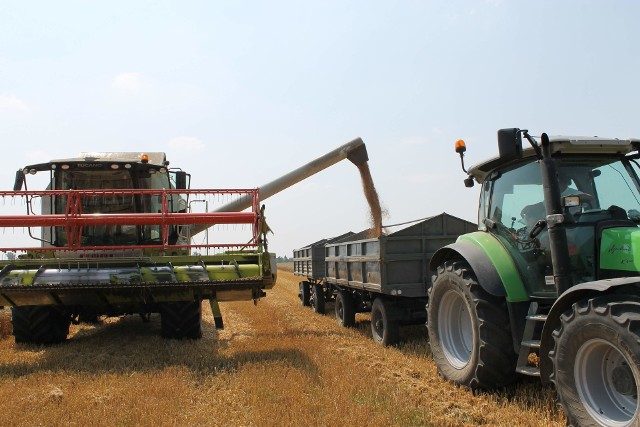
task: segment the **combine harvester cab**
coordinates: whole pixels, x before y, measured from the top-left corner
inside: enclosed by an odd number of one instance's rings
[[[235,190],[189,190],[190,175],[180,170],[169,170],[164,153],[82,153],[80,157],[27,166],[17,173],[14,191],[1,192],[6,206],[21,209],[23,214],[0,215],[0,227],[26,231],[29,237],[40,244],[36,247],[27,246],[24,239],[0,249],[8,259],[0,263],[0,305],[12,307],[13,332],[17,342],[53,343],[65,340],[72,321],[97,319],[100,315],[140,314],[145,321],[153,313],[160,313],[162,334],[165,338],[201,338],[201,301],[209,300],[217,328],[224,326],[217,301],[256,300],[265,295],[264,290],[273,287],[275,280],[275,262],[266,249],[266,227],[257,189]],[[248,200],[250,209],[244,212],[215,212],[216,207],[239,199]],[[30,175],[49,174],[49,185],[45,191],[32,191],[27,188]],[[206,230],[206,243],[192,244],[192,238],[196,232]],[[209,243],[210,234],[228,241]]]

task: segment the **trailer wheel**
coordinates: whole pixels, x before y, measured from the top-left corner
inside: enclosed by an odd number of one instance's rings
[[[65,341],[68,336],[71,318],[65,311],[58,307],[52,306],[22,306],[18,307],[12,307],[12,315],[13,333],[16,343],[52,344]]]
[[[429,342],[434,360],[443,378],[474,389],[480,388],[489,389],[506,385],[515,379],[515,368],[517,356],[513,349],[508,312],[504,300],[490,295],[479,286],[475,275],[466,261],[454,260],[447,262],[438,268],[437,274],[429,291],[429,301],[427,308]]]
[[[371,324],[372,334],[374,341],[385,346],[390,346],[396,344],[399,340],[399,324],[396,318],[397,314],[395,308],[391,303],[380,298],[376,298],[373,303],[371,311]]]
[[[355,324],[355,306],[352,295],[348,291],[344,290],[340,290],[336,297],[335,307],[335,311],[336,319],[339,324],[344,327],[353,327]]]
[[[301,301],[303,306],[310,306],[311,288],[311,284],[307,281],[301,281],[299,284],[299,297]]]
[[[640,384],[640,303],[631,297],[617,295],[598,297],[588,301],[581,301],[573,304],[572,308],[562,315],[560,327],[554,331],[555,348],[549,355],[553,362],[553,374],[552,379],[555,384],[560,402],[570,425],[592,426],[599,425],[634,426],[640,424],[640,409],[638,405],[638,389]]]
[[[191,339],[198,339],[202,337],[201,321],[202,317],[201,300],[194,301],[160,303],[161,325],[161,333],[164,338],[175,339],[180,339],[184,338]]]
[[[310,299],[310,304],[312,307],[314,312],[321,314],[325,314],[325,298],[324,289],[322,285],[318,283],[312,284],[312,289]]]

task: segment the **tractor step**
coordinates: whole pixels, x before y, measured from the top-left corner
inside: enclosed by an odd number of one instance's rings
[[[521,346],[524,347],[532,349],[539,349],[541,344],[540,340],[524,340],[521,342]]]

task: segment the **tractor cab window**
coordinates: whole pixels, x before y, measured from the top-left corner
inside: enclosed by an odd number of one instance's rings
[[[519,165],[513,168],[493,175],[492,186],[483,188],[487,189],[491,188],[491,192],[488,198],[488,215],[486,223],[490,232],[495,235],[511,255],[517,267],[521,272],[527,286],[534,289],[539,289],[544,282],[547,260],[544,253],[536,243],[531,241],[527,236],[536,221],[544,217],[543,190],[539,164],[533,160],[528,163]]]

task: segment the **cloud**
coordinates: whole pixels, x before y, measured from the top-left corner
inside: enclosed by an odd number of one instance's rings
[[[28,105],[21,99],[11,95],[0,94],[0,110],[21,111],[21,112],[28,111],[29,109]]]
[[[205,147],[204,143],[200,139],[193,137],[184,136],[181,136],[170,139],[167,144],[170,148],[177,149],[187,151],[197,151],[201,150]]]
[[[146,91],[150,89],[151,85],[145,78],[141,73],[136,72],[120,73],[113,79],[112,84],[112,88],[122,92],[128,92],[137,93]]]

